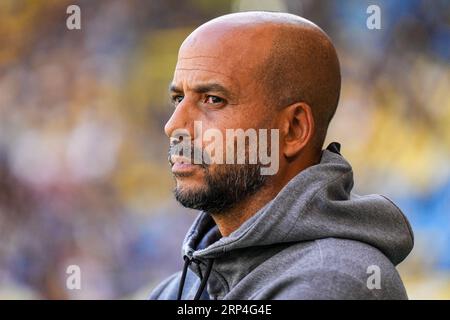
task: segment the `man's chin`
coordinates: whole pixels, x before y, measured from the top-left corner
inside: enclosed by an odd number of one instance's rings
[[[193,209],[202,209],[198,207],[202,203],[201,199],[205,192],[205,186],[189,186],[182,184],[177,184],[174,193],[176,199],[179,203],[185,207]]]
[[[201,191],[205,189],[205,181],[203,175],[204,174],[197,172],[199,173],[191,174],[187,174],[177,175],[175,176],[176,186],[176,190],[180,193],[190,194],[194,194]]]

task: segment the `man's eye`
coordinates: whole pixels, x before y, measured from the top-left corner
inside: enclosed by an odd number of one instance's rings
[[[206,97],[204,102],[210,104],[215,104],[222,103],[225,101],[221,98],[216,96],[209,95],[207,96]]]
[[[172,102],[175,106],[177,105],[183,100],[184,96],[180,95],[175,95],[177,96],[172,96]]]

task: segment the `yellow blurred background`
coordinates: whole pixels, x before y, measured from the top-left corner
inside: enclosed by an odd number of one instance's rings
[[[450,3],[445,1],[276,0],[265,1],[237,0],[132,1],[1,0],[0,5],[0,299],[71,299],[146,298],[154,285],[181,267],[181,242],[196,212],[180,208],[171,195],[173,184],[167,162],[168,141],[162,130],[172,111],[167,94],[179,45],[195,27],[219,15],[239,11],[257,9],[292,12],[314,21],[331,36],[340,56],[343,79],[341,101],[326,140],[342,143],[342,152],[354,167],[357,193],[383,193],[398,203],[412,223],[416,239],[414,252],[398,267],[411,299],[450,299]],[[66,267],[72,264],[79,265],[82,271],[82,290],[66,290]],[[367,7],[375,2],[381,9],[381,31],[366,28]],[[81,7],[81,30],[68,30],[66,9],[71,3]]]

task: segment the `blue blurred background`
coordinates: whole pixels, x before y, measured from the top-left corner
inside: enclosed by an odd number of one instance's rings
[[[341,59],[343,82],[341,101],[326,140],[341,142],[343,153],[354,166],[356,181],[355,188],[357,193],[383,193],[398,203],[408,217],[415,232],[416,244],[412,254],[398,267],[411,299],[450,299],[450,1],[380,1],[282,0],[260,1],[242,0],[129,1],[1,0],[0,9],[0,298],[97,299],[118,298],[145,299],[154,285],[181,267],[181,242],[196,213],[180,207],[171,196],[173,184],[166,158],[168,142],[162,128],[172,112],[167,95],[179,45],[194,28],[212,18],[226,13],[256,9],[290,12],[304,16],[321,26],[333,39]],[[66,267],[72,264],[80,265],[82,273],[82,290],[66,290]],[[71,3],[81,7],[81,30],[68,30],[66,9]],[[366,28],[367,8],[372,3],[381,8],[381,31]]]

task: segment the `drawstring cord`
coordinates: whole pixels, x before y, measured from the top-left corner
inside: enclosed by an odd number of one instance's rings
[[[194,298],[194,300],[199,300],[205,288],[212,269],[213,262],[214,260],[212,259],[208,259],[207,263],[207,267],[205,275],[202,280],[197,292]]]
[[[181,300],[181,298],[185,282],[188,267],[191,262],[191,260],[186,256],[184,256],[184,261],[185,261],[183,269],[182,274],[180,281],[178,293],[177,298],[177,300]]]
[[[194,300],[199,300],[205,288],[212,269],[213,261],[215,260],[211,259],[208,259],[207,264],[206,271],[204,276],[201,280],[200,286],[199,287],[194,298]],[[189,265],[193,260],[186,256],[184,256],[184,264],[182,273],[178,290],[177,300],[181,300],[187,273]]]

